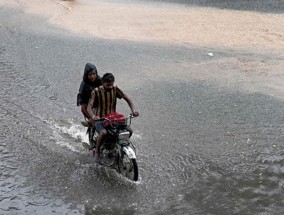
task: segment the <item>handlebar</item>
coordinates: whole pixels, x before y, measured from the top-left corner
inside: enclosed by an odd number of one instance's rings
[[[138,116],[134,116],[132,113],[130,114],[126,117],[126,119],[130,118],[134,118]]]

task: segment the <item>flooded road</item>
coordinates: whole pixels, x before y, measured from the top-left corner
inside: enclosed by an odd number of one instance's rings
[[[13,7],[1,6],[0,11],[0,78],[1,82],[0,101],[0,155],[0,214],[177,214],[282,214],[284,210],[284,144],[284,128],[283,51],[281,47],[266,51],[209,46],[167,44],[162,42],[144,42],[97,38],[90,35],[83,36],[47,23],[45,18],[24,13]],[[76,97],[86,61],[91,62],[97,66],[100,75],[111,71],[116,77],[116,82],[133,101],[142,115],[133,121],[132,127],[134,131],[133,141],[137,148],[138,163],[140,174],[139,181],[135,183],[128,181],[113,170],[95,165],[80,143],[88,137],[80,123],[83,118],[76,104]],[[118,101],[118,111],[128,115],[129,110],[124,101]]]

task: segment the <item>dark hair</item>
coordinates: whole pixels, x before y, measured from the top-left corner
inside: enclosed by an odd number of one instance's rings
[[[105,73],[102,78],[102,82],[105,83],[110,83],[115,81],[115,79],[112,73]]]

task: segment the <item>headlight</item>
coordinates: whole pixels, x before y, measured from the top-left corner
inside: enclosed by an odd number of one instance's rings
[[[126,131],[119,133],[118,139],[122,140],[126,140],[129,139],[130,132],[129,131]]]

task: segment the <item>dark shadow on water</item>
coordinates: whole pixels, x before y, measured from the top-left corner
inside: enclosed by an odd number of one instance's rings
[[[212,7],[222,9],[238,10],[247,11],[253,11],[267,13],[275,13],[279,14],[284,13],[284,1],[282,0],[142,0],[145,1],[165,2],[174,3],[178,3],[191,6]]]

